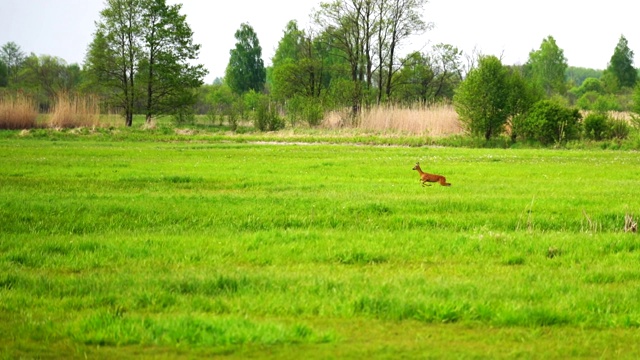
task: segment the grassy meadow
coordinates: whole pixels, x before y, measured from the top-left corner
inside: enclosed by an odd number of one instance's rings
[[[157,142],[88,134],[62,136],[36,129],[29,137],[7,131],[0,139],[0,330],[0,358],[192,358],[217,356],[233,358],[633,358],[640,356],[640,240],[637,233],[625,231],[625,217],[640,218],[640,158],[636,152],[600,150],[479,149],[328,144],[265,144],[230,141],[214,136],[182,141],[171,136]],[[445,175],[452,187],[421,187],[413,165],[418,161],[425,171]]]

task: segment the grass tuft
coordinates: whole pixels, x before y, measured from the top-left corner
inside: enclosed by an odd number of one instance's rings
[[[36,127],[38,114],[36,102],[22,94],[19,93],[14,96],[0,94],[0,129],[30,129]]]
[[[49,126],[53,128],[68,128],[91,127],[95,127],[100,125],[100,104],[97,96],[90,95],[86,96],[75,95],[71,95],[67,93],[58,94],[49,119]]]

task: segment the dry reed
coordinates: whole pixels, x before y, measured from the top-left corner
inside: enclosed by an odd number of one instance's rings
[[[72,96],[66,93],[62,93],[57,95],[56,101],[51,113],[49,120],[49,126],[53,128],[95,127],[100,125],[100,105],[97,97],[92,95],[82,96]]]
[[[360,129],[384,132],[396,132],[437,137],[440,136],[446,136],[463,133],[463,129],[459,121],[457,114],[451,104],[436,104],[434,105],[419,105],[404,107],[393,105],[382,105],[363,110],[358,119],[355,126]],[[331,128],[342,127],[349,122],[344,120],[349,116],[345,113],[334,112],[327,115],[324,122],[324,126]]]
[[[15,96],[5,95],[0,97],[0,129],[29,129],[37,126],[37,118],[38,114],[36,102],[22,94],[19,93]]]

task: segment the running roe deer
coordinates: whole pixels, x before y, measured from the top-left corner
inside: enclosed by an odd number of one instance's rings
[[[423,172],[420,166],[418,161],[415,166],[414,165],[413,170],[417,170],[420,175],[420,181],[422,184],[422,186],[430,186],[432,185],[426,183],[438,182],[443,186],[451,186],[451,184],[446,182],[446,178],[445,177],[441,175],[431,174]]]

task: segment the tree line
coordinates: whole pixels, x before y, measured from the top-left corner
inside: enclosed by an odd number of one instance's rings
[[[452,44],[437,44],[424,51],[411,51],[400,57],[400,50],[411,37],[422,35],[433,26],[422,17],[427,0],[338,0],[320,3],[309,29],[300,29],[296,21],[287,23],[270,65],[265,67],[258,35],[249,23],[243,23],[235,33],[236,45],[229,52],[229,61],[223,78],[204,86],[205,66],[197,63],[200,44],[193,44],[193,34],[179,5],[167,5],[165,0],[106,0],[82,67],[51,56],[24,55],[17,44],[10,42],[0,48],[0,87],[23,90],[36,96],[42,110],[47,108],[58,91],[98,94],[109,109],[122,113],[126,125],[132,126],[133,114],[144,114],[147,120],[163,115],[173,115],[177,121],[188,121],[195,114],[204,114],[235,129],[240,119],[251,118],[259,130],[275,130],[289,123],[305,122],[312,126],[318,124],[327,110],[349,108],[349,115],[344,122],[357,122],[361,108],[386,103],[411,105],[451,101],[469,131],[489,139],[509,129],[512,137],[524,136],[526,127],[519,123],[539,101],[551,101],[562,106],[594,111],[634,110],[638,107],[637,72],[633,65],[633,55],[624,36],[620,37],[607,68],[603,71],[569,67],[562,50],[551,35],[543,40],[539,49],[531,51],[525,65],[504,65],[499,57],[477,53],[465,54]]]

